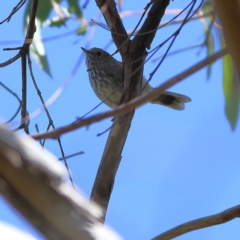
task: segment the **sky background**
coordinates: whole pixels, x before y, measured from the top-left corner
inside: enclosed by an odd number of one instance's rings
[[[235,132],[231,130],[230,125],[225,116],[222,80],[222,63],[219,59],[212,67],[211,76],[208,80],[206,68],[189,77],[182,82],[174,86],[169,90],[191,96],[192,102],[187,104],[185,111],[176,111],[157,105],[147,104],[136,110],[129,134],[122,154],[123,158],[116,176],[115,183],[107,213],[106,223],[114,229],[125,239],[136,239],[141,240],[150,239],[163,232],[182,223],[198,218],[217,213],[239,204],[240,198],[239,190],[240,180],[240,157],[239,138],[240,131],[239,120]],[[44,42],[52,74],[52,79],[33,60],[33,69],[36,79],[45,101],[66,81],[82,53],[81,47],[96,47],[105,48],[111,40],[111,34],[104,29],[97,27],[92,40],[88,40],[92,27],[89,26],[87,33],[83,36],[72,35]],[[85,154],[69,159],[68,162],[74,183],[89,197],[108,134],[97,136],[111,125],[111,119],[106,119],[87,128],[82,128],[61,137],[66,156],[83,150]],[[76,74],[63,92],[49,108],[54,124],[59,127],[70,123],[90,110],[99,103],[90,86],[84,60],[82,62]],[[150,84],[155,87],[206,57],[206,48],[197,48],[167,57]],[[180,240],[223,239],[235,240],[239,239],[239,218],[225,224],[192,232],[176,238]],[[21,46],[24,38],[23,29],[23,16],[25,8],[23,7],[10,21],[0,26],[0,48]],[[182,30],[171,50],[176,50],[204,42],[203,24],[196,20],[188,23]],[[0,197],[0,221],[10,224],[30,233],[38,239],[45,239],[34,229]],[[19,59],[9,66],[1,69],[0,81],[21,96],[21,63]],[[18,106],[18,101],[0,87],[0,114],[2,121],[8,120],[13,114]],[[56,28],[45,27],[42,31],[43,38],[54,36],[74,30],[79,24],[73,20],[67,23],[66,27]],[[32,113],[42,105],[28,76],[28,112]],[[162,22],[166,21],[173,17],[172,13],[182,9],[191,1],[171,1]],[[152,49],[173,33],[179,25],[174,25],[158,31],[152,45]],[[30,122],[30,134],[36,133],[34,125],[38,124],[40,131],[46,131],[48,121],[44,112]],[[122,11],[130,11],[143,10],[147,1],[123,1]],[[100,13],[94,1],[90,1],[84,12],[84,17],[88,22]],[[123,18],[123,22],[127,30],[133,29],[141,15],[137,14]],[[11,11],[17,1],[10,0],[5,2],[0,14],[0,19],[4,19]],[[57,141],[48,140],[45,147],[57,157],[61,157]],[[149,61],[145,66],[144,75],[148,78],[158,62]],[[16,52],[1,51],[0,61],[3,62],[14,56]],[[109,110],[103,103],[93,114]],[[19,115],[9,127],[16,127],[20,119]],[[154,57],[160,57],[166,49],[165,45]],[[111,53],[115,52],[115,47],[112,43],[107,50]],[[219,46],[216,30],[216,49]],[[99,22],[104,24],[104,18],[100,17]],[[120,60],[120,55],[115,56]]]

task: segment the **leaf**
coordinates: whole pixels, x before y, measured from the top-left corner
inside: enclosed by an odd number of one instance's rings
[[[214,38],[210,28],[209,29],[209,25],[204,21],[202,21],[203,25],[206,38],[205,42],[207,50],[207,56],[208,56],[212,55],[215,51],[215,49]],[[215,62],[214,62],[210,64],[208,64],[207,69],[207,79],[209,79],[211,74],[211,70],[212,66]]]
[[[40,22],[41,23],[42,23],[47,20],[49,15],[51,12],[53,8],[53,7],[50,0],[41,0],[40,2],[39,0],[38,7],[36,17]],[[29,0],[25,11],[24,18],[24,27],[25,29],[28,22],[28,19],[29,17],[32,4],[32,0]]]
[[[33,56],[36,61],[45,72],[50,76],[52,76],[50,70],[47,58],[46,53],[43,42],[42,43],[41,33],[41,29],[42,25],[47,19],[49,15],[52,10],[52,6],[51,1],[47,0],[41,0],[40,2],[39,0],[38,8],[35,21],[36,27],[36,31],[34,37],[38,41],[33,41],[33,42],[30,47],[30,51],[32,52]],[[28,25],[29,17],[32,4],[32,0],[29,0],[25,11],[24,18],[24,31],[26,32]]]
[[[76,34],[78,35],[82,35],[86,33],[88,25],[88,22],[86,20],[82,19],[81,23],[82,21],[82,25],[78,28],[77,27]]]
[[[69,20],[69,18],[65,18],[63,19],[58,17],[54,17],[54,18],[48,20],[44,23],[51,27],[60,27],[64,25],[65,27],[67,20]]]
[[[235,130],[239,114],[239,104],[240,96],[239,83],[233,62],[230,55],[228,54],[223,57],[223,87],[225,99],[225,113],[228,120],[233,131]],[[225,46],[224,40],[222,38],[221,40],[222,46]]]
[[[41,29],[40,24],[38,19],[35,20],[36,28],[35,37],[37,40],[32,42],[31,46],[30,47],[31,52],[35,60],[42,69],[51,77],[52,77],[52,75],[49,66],[44,45],[42,41],[41,33]]]
[[[66,21],[70,18],[70,12],[76,15],[78,19],[82,22],[82,25],[77,29],[76,34],[84,34],[87,29],[87,24],[83,20],[82,15],[83,17],[82,11],[79,4],[79,0],[67,0],[68,4],[68,10],[61,8],[59,4],[63,0],[54,0],[53,4],[51,0],[40,0],[38,6],[36,17],[36,25],[37,30],[35,34],[35,38],[38,41],[34,41],[30,47],[32,53],[34,58],[37,62],[50,77],[51,75],[50,68],[48,62],[45,49],[44,44],[41,37],[41,29],[43,26],[43,24],[51,26],[55,26],[59,27],[65,25]],[[29,0],[25,10],[24,19],[24,30],[26,31],[32,3],[33,0]],[[53,9],[53,7],[58,16],[51,18],[53,19],[48,20],[49,16]],[[62,17],[61,14],[65,15],[67,17]]]
[[[210,22],[212,17],[212,14],[209,13],[212,13],[214,10],[214,1],[212,0],[206,0],[203,4],[201,8],[201,12],[202,11],[205,16],[206,14],[206,19],[207,17]]]
[[[76,14],[77,17],[81,19],[82,19],[83,16],[82,11],[80,7],[79,2],[78,0],[67,0],[69,5],[69,8],[68,9],[70,13],[72,13]]]

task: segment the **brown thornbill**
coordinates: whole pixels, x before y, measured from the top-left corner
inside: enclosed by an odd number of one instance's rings
[[[123,91],[123,82],[124,80],[122,63],[118,61],[105,51],[99,48],[94,48],[87,50],[82,48],[86,56],[86,63],[88,70],[89,78],[92,88],[99,99],[111,108],[115,108],[119,104]],[[188,96],[168,91],[164,91],[155,99],[150,101],[150,103],[158,104],[177,110],[183,110],[185,107],[185,103],[192,101]],[[143,89],[144,87],[143,93],[151,92],[153,89],[147,82],[144,76],[141,85]]]

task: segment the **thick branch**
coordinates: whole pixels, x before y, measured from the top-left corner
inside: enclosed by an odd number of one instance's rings
[[[229,1],[221,0],[215,0],[215,4],[217,13],[219,17],[223,27],[224,36],[227,45],[232,58],[233,58],[238,75],[238,76],[240,80],[240,36],[239,32],[240,26],[240,2],[235,0],[227,0]]]
[[[107,210],[108,205],[113,187],[115,176],[122,157],[121,155],[130,127],[134,112],[133,111],[123,116],[116,116],[114,122],[113,126],[109,134],[105,148],[97,174],[91,194],[91,199],[101,205],[103,209]],[[154,31],[148,34],[143,38],[139,38],[135,45],[131,45],[126,33],[126,37],[112,33],[113,38],[117,47],[119,48],[120,44],[127,43],[130,49],[124,48],[123,50],[119,49],[123,60],[124,74],[124,90],[120,104],[121,103],[125,103],[138,96],[140,83],[143,75],[143,69],[146,53],[146,47],[143,41],[144,39],[148,39],[148,44],[150,44],[155,35],[156,27]],[[119,24],[120,18],[117,12],[115,2],[113,5],[113,1],[107,0],[105,1],[101,1],[101,9],[104,14],[107,23],[111,30],[119,33],[123,31],[126,32],[121,23]],[[158,26],[163,15],[167,5],[161,2],[162,6],[160,10],[155,7],[160,5],[157,3],[153,3],[150,12],[154,12],[155,16],[159,16],[155,20],[156,26]],[[104,221],[106,215],[104,215],[102,220]],[[146,31],[141,29],[140,32]],[[144,26],[149,25],[144,23]]]
[[[107,24],[111,31],[112,37],[116,45],[122,56],[127,52],[127,47],[125,47],[129,45],[128,35],[126,30],[124,27],[120,17],[116,8],[116,4],[114,0],[96,0],[96,3],[103,15]],[[124,42],[126,45],[123,47]]]
[[[88,240],[99,239],[97,240],[107,239],[120,240],[121,238],[100,223],[102,212],[100,208],[93,203],[90,203],[79,194],[70,186],[65,182],[66,176],[65,168],[58,162],[56,158],[45,149],[44,150],[28,136],[20,137],[15,135],[0,124],[0,194],[13,206],[48,239],[57,240],[63,239],[74,240]]]
[[[235,218],[239,218],[240,216],[240,204],[236,206],[231,208],[217,214],[201,218],[182,224],[163,233],[152,239],[153,240],[168,240],[179,236],[189,232],[192,231],[220,224],[227,222]]]
[[[138,32],[133,40],[131,45],[132,51],[136,51],[137,48],[142,47],[150,49],[150,46],[155,35],[156,31],[156,30],[159,26],[159,24],[165,12],[166,8],[169,4],[170,0],[159,0],[157,1],[153,1],[155,2],[148,13],[148,15],[144,23],[141,28]]]
[[[122,152],[127,136],[133,116],[133,113],[128,113],[130,114],[124,115],[124,119],[120,117],[114,120],[114,126],[111,128],[101,161],[91,194],[91,199],[99,204],[105,211],[102,217],[102,221],[104,222],[108,205],[114,184],[114,179],[122,157],[121,156]]]

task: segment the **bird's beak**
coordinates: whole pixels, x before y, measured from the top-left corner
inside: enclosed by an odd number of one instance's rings
[[[81,48],[84,52],[86,55],[90,53],[88,50],[82,47]]]

